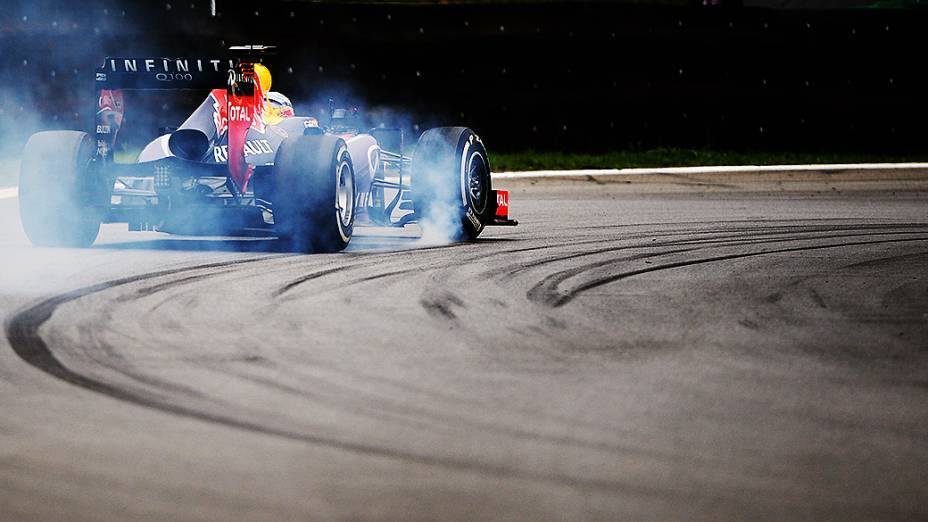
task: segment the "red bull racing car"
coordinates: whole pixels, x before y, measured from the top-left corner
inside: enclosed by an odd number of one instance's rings
[[[492,190],[488,154],[479,137],[467,127],[430,128],[420,136],[411,157],[404,155],[401,133],[399,150],[388,150],[383,146],[385,134],[403,132],[397,129],[360,130],[355,111],[332,108],[326,125],[315,118],[295,115],[287,98],[270,90],[271,76],[261,59],[265,46],[231,48],[239,57],[217,59],[197,58],[107,58],[96,72],[97,115],[94,132],[50,131],[33,134],[24,149],[19,192],[22,224],[29,239],[36,245],[85,247],[95,242],[101,223],[124,222],[132,229],[196,234],[204,223],[223,222],[229,231],[256,228],[269,231],[287,251],[337,252],[348,245],[356,225],[403,227],[411,223],[441,227],[453,241],[474,239],[488,225],[516,225],[508,216],[508,192]],[[177,129],[159,136],[144,147],[135,162],[114,162],[114,148],[126,115],[133,109],[126,106],[125,91],[200,89],[209,91],[207,98]]]

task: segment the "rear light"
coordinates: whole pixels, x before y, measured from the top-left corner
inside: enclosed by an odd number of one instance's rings
[[[154,182],[155,188],[169,188],[171,185],[170,167],[166,165],[160,164],[154,166]]]

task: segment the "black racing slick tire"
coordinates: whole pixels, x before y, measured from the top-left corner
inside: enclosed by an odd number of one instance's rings
[[[450,240],[474,240],[491,220],[494,208],[490,201],[492,193],[490,167],[487,152],[481,140],[471,129],[464,127],[441,127],[427,130],[420,136],[413,156],[411,168],[413,204],[421,227],[425,235],[429,228],[438,229]]]
[[[111,192],[106,190],[105,182],[96,170],[91,168],[94,151],[93,141],[87,133],[75,131],[47,131],[33,134],[26,143],[22,158],[19,185],[19,198],[21,222],[27,236],[34,245],[57,247],[88,247],[96,240]]]
[[[272,205],[276,232],[281,246],[285,250],[300,252],[337,252],[346,248],[352,236],[355,213],[356,193],[353,165],[345,141],[334,135],[312,135],[291,137],[283,141],[276,154],[272,177],[273,189]]]

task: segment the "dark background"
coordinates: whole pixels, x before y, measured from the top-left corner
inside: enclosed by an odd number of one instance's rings
[[[0,107],[5,146],[19,146],[35,128],[90,128],[93,114],[93,70],[105,56],[217,56],[230,44],[263,43],[281,46],[273,60],[274,88],[290,96],[300,112],[323,113],[327,97],[364,108],[371,124],[404,125],[414,131],[441,124],[464,124],[475,128],[496,150],[569,150],[586,152],[664,146],[742,150],[914,153],[925,151],[924,123],[928,114],[925,49],[928,11],[921,9],[777,9],[747,5],[712,7],[607,2],[422,5],[322,3],[266,1],[238,7],[219,1],[219,17],[210,17],[208,2],[11,2],[0,18]],[[151,107],[129,107],[128,120],[149,135],[157,124],[172,124],[201,94]]]

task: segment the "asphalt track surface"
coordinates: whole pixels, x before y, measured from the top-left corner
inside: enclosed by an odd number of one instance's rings
[[[662,176],[653,178],[509,181],[518,228],[490,230],[475,243],[432,247],[384,230],[356,237],[345,254],[303,256],[273,253],[262,240],[176,237],[106,225],[98,245],[84,251],[31,248],[19,229],[15,199],[0,200],[2,260],[0,304],[5,330],[0,345],[0,520],[583,520],[762,519],[779,520],[926,519],[928,511],[928,182],[916,180],[790,179]]]

